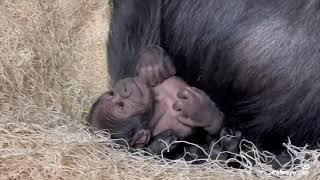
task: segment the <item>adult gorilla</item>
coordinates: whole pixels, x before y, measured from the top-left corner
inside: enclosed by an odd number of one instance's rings
[[[173,0],[114,0],[110,34],[108,44],[108,62],[110,75],[114,85],[121,78],[136,76],[136,66],[140,49],[148,45],[161,45],[174,60],[178,76],[184,79],[189,84],[205,91],[223,112],[226,117],[225,122],[227,126],[238,129],[243,132],[245,138],[252,141],[262,148],[277,153],[281,152],[281,143],[286,142],[289,136],[293,145],[317,144],[320,139],[320,16],[320,0]]]

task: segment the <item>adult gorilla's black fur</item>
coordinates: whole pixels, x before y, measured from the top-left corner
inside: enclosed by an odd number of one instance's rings
[[[317,144],[320,139],[320,14],[320,0],[314,0],[151,0],[114,0],[110,35],[108,45],[108,62],[111,78],[114,83],[122,78],[135,75],[135,69],[140,48],[150,44],[157,44],[164,48],[173,58],[177,70],[177,74],[190,84],[205,91],[225,114],[227,126],[241,130],[246,138],[256,143],[259,147],[277,153],[281,152],[282,142],[286,142],[289,136],[294,145]]]

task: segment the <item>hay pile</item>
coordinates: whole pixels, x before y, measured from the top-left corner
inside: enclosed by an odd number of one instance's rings
[[[93,135],[89,133],[85,124],[84,118],[93,100],[102,92],[108,88],[108,82],[105,63],[105,45],[109,14],[107,1],[103,0],[57,0],[53,1],[35,0],[22,1],[8,0],[0,0],[0,179],[186,179],[202,178],[207,179],[225,179],[229,178],[242,179],[269,179],[277,176],[292,179],[283,173],[282,175],[271,173],[271,168],[258,162],[254,167],[248,161],[244,162],[245,169],[237,169],[227,168],[213,161],[199,166],[189,164],[183,161],[177,161],[169,163],[162,160],[144,156],[139,152],[132,154],[125,149],[116,151],[116,146],[112,141],[98,133]],[[318,162],[310,160],[309,162],[303,162],[300,167],[308,169],[307,173],[301,173],[295,177],[306,178],[316,178],[320,173]],[[308,151],[293,149],[298,155],[302,155]],[[309,152],[315,159],[319,156],[318,152]]]

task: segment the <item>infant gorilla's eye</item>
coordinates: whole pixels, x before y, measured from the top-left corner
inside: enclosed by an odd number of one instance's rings
[[[114,91],[110,90],[111,91],[108,91],[103,95],[108,96],[114,96]]]

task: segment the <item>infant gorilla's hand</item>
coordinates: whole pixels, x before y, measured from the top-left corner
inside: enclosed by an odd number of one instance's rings
[[[180,112],[177,118],[179,122],[187,126],[194,127],[202,127],[206,130],[211,134],[216,134],[220,129],[222,125],[223,117],[223,113],[217,108],[215,104],[206,93],[201,90],[194,87],[186,87],[178,92],[177,96],[179,100],[173,104],[173,109]]]
[[[139,61],[136,68],[138,72],[139,77],[148,85],[153,86],[155,86],[160,83],[164,80],[174,75],[175,75],[176,71],[174,66],[170,58],[161,47],[157,46],[148,46],[150,47],[143,48],[141,52]]]

